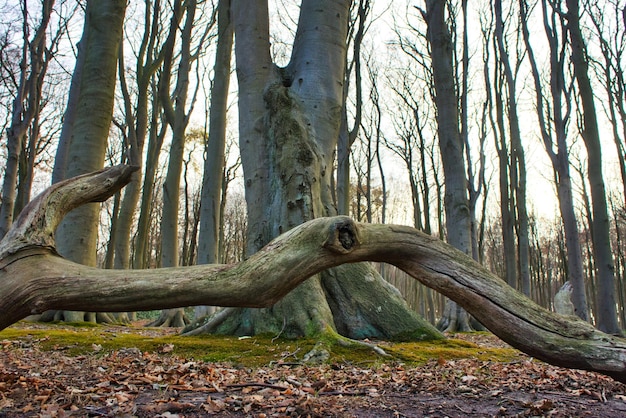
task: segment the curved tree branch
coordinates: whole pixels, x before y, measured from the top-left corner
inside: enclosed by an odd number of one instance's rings
[[[53,231],[63,216],[73,208],[91,201],[102,201],[127,183],[133,168],[118,166],[61,183],[51,187],[29,205],[0,244],[0,330],[29,315],[51,309],[94,311],[121,311],[146,310],[198,305],[262,307],[272,305],[307,278],[323,270],[341,264],[362,261],[376,261],[394,264],[418,280],[460,304],[502,340],[532,356],[558,366],[598,371],[626,384],[626,340],[603,333],[577,318],[558,315],[541,308],[465,255],[439,240],[409,227],[356,223],[348,217],[320,218],[305,223],[278,237],[247,260],[234,265],[207,265],[146,270],[102,270],[73,263],[57,255],[54,249]]]

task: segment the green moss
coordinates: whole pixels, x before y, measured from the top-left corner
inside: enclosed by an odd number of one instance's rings
[[[17,327],[10,327],[0,332],[0,340],[22,341],[24,347],[33,344],[43,351],[61,350],[71,356],[97,353],[102,355],[122,349],[135,348],[142,351],[179,356],[183,358],[215,362],[223,362],[244,367],[264,367],[281,362],[293,363],[302,361],[303,357],[314,348],[326,350],[331,354],[327,361],[332,364],[341,363],[348,363],[360,365],[379,364],[391,361],[401,361],[409,365],[419,365],[434,359],[447,359],[474,358],[487,361],[510,361],[516,358],[519,352],[512,349],[491,348],[481,347],[469,342],[454,339],[419,342],[381,343],[380,347],[392,357],[385,357],[375,353],[371,348],[340,336],[335,333],[321,333],[317,338],[295,339],[277,339],[269,335],[241,338],[217,335],[187,336],[172,335],[151,337],[139,334],[137,329],[132,327],[77,327],[64,325],[49,325],[46,329],[28,329]]]
[[[427,362],[433,359],[439,359],[450,360],[466,358],[473,358],[484,361],[509,362],[519,357],[519,351],[511,348],[500,348],[482,347],[470,342],[456,339],[445,339],[445,340],[418,342],[407,342],[395,343],[386,350],[395,357],[399,358],[408,363],[419,365]]]
[[[52,324],[59,325],[63,325],[68,327],[79,328],[95,328],[100,326],[99,324],[92,322],[70,322],[54,321],[56,322],[52,322]]]
[[[397,342],[404,342],[427,341],[440,340],[445,339],[445,336],[434,329],[430,329],[426,327],[422,327],[412,331],[403,332],[393,336],[392,341]]]

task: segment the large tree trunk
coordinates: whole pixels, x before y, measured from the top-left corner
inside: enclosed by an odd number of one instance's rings
[[[249,2],[233,1],[233,13],[239,92],[240,145],[248,211],[248,255],[254,254],[273,238],[313,218],[335,214],[332,196],[331,179],[332,161],[340,130],[346,53],[346,40],[350,2],[304,1],[301,6],[299,22],[290,63],[286,68],[279,68],[272,62],[269,52],[269,19],[266,1]],[[359,266],[325,273],[310,280],[274,306],[259,310],[230,310],[228,320],[219,315],[203,327],[227,333],[248,334],[267,332],[292,336],[317,334],[328,330],[339,331],[346,336],[379,338],[413,334],[415,338],[436,335],[436,331],[413,313],[403,301],[370,266]],[[363,278],[368,280],[367,295],[362,287]],[[378,298],[383,298],[386,302],[371,306]]]
[[[72,177],[99,169],[103,167],[115,97],[116,67],[121,37],[126,4],[124,0],[103,2],[95,1],[88,1],[85,13],[85,27],[81,41],[86,47],[79,50],[85,57],[78,57],[76,76],[80,77],[75,113],[74,117],[64,122],[73,124],[65,128],[69,137],[69,147],[67,151],[66,167],[59,167],[65,177]],[[57,232],[59,243],[58,249],[61,254],[74,261],[85,265],[96,266],[97,227],[99,220],[99,205],[92,204],[81,207],[69,214],[61,224]],[[81,321],[85,319],[92,320],[94,315],[67,312],[63,314],[65,321]]]
[[[69,211],[83,204],[106,199],[129,181],[133,168],[119,166],[55,184],[28,205],[0,244],[0,330],[24,317],[50,309],[64,309],[94,311],[132,311],[204,304],[224,306],[271,306],[312,275],[334,266],[368,260],[394,264],[418,280],[459,303],[504,341],[532,356],[558,366],[598,371],[626,384],[626,340],[600,332],[576,317],[554,314],[540,307],[482,267],[465,254],[435,238],[405,226],[359,224],[346,217],[320,218],[304,223],[277,238],[244,262],[234,265],[210,265],[142,270],[103,270],[75,263],[61,257],[56,253],[53,235],[58,224]]]

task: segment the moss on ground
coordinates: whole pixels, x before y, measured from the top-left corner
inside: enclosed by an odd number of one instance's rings
[[[0,331],[0,341],[19,341],[22,346],[36,345],[43,351],[61,350],[72,356],[98,353],[104,355],[114,351],[134,348],[143,351],[178,356],[189,359],[226,363],[243,367],[265,367],[280,363],[300,363],[303,358],[320,341],[315,339],[284,339],[266,335],[239,338],[230,336],[212,335],[192,336],[162,335],[163,330],[117,326],[75,326],[64,324],[30,327],[22,324]],[[324,341],[324,347],[331,353],[327,362],[332,364],[345,363],[366,366],[396,361],[411,365],[420,365],[432,360],[450,360],[464,358],[475,358],[481,360],[504,362],[513,360],[519,355],[519,351],[509,348],[492,348],[457,339],[449,339],[425,342],[403,342],[395,343],[381,342],[380,347],[392,357],[381,356],[365,345],[347,344],[343,341]]]

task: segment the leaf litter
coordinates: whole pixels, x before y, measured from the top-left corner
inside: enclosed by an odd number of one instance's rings
[[[438,357],[418,367],[396,361],[366,366],[342,362],[313,366],[294,363],[276,363],[261,367],[244,367],[172,356],[173,346],[165,344],[153,353],[130,347],[106,352],[100,344],[93,344],[91,353],[70,356],[64,349],[43,350],[37,340],[7,339],[0,341],[0,417],[166,417],[173,418],[213,416],[232,417],[484,417],[506,416],[527,417],[626,417],[626,386],[597,373],[559,368],[534,360],[520,353],[514,361],[500,362],[469,358],[450,360]],[[466,339],[481,346],[506,346],[494,336],[482,334],[456,334],[455,338]]]

